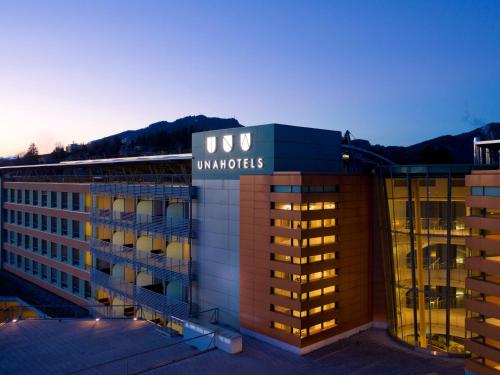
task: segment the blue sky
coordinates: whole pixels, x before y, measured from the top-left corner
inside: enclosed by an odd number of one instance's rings
[[[242,124],[251,125],[274,122],[351,131],[355,137],[369,139],[372,143],[408,145],[442,134],[458,134],[490,121],[500,121],[500,1],[219,1],[215,0],[185,1],[19,1],[2,0],[0,8],[0,155],[11,155],[25,150],[30,142],[37,142],[42,152],[50,152],[56,143],[85,142],[123,130],[140,128],[158,120],[170,120],[194,114],[237,118]]]

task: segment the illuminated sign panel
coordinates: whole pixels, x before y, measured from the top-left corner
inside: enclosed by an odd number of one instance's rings
[[[241,174],[271,174],[276,171],[337,172],[341,170],[341,154],[340,149],[341,133],[336,131],[306,128],[276,124],[216,130],[193,134],[192,143],[193,156],[192,167],[193,178],[224,179],[238,179]]]

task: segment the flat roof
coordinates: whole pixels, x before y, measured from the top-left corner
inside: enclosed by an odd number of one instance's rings
[[[65,161],[58,163],[23,165],[16,165],[0,167],[0,170],[24,168],[58,167],[73,166],[83,166],[105,164],[131,163],[144,162],[156,162],[167,161],[188,160],[192,159],[192,153],[185,153],[183,154],[172,154],[156,155],[144,156],[126,157],[116,158],[94,159],[67,161]]]

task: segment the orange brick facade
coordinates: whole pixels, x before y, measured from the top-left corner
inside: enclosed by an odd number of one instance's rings
[[[372,221],[370,176],[358,176],[311,175],[296,173],[277,173],[269,176],[240,176],[240,317],[241,327],[286,343],[298,348],[304,348],[364,325],[372,321]],[[285,187],[289,186],[300,192],[279,192],[272,186]]]

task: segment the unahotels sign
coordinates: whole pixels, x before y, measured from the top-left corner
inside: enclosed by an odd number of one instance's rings
[[[264,166],[264,161],[262,157],[248,157],[250,158],[240,157],[235,158],[228,157],[224,158],[208,160],[197,160],[197,170],[240,169],[262,169]],[[249,151],[252,146],[252,134],[247,132],[239,134],[239,148],[244,152]],[[208,136],[205,141],[206,151],[210,154],[215,154],[218,150],[218,142],[219,140],[217,136]],[[222,150],[226,153],[232,152],[234,147],[234,135],[223,135],[222,140]]]

